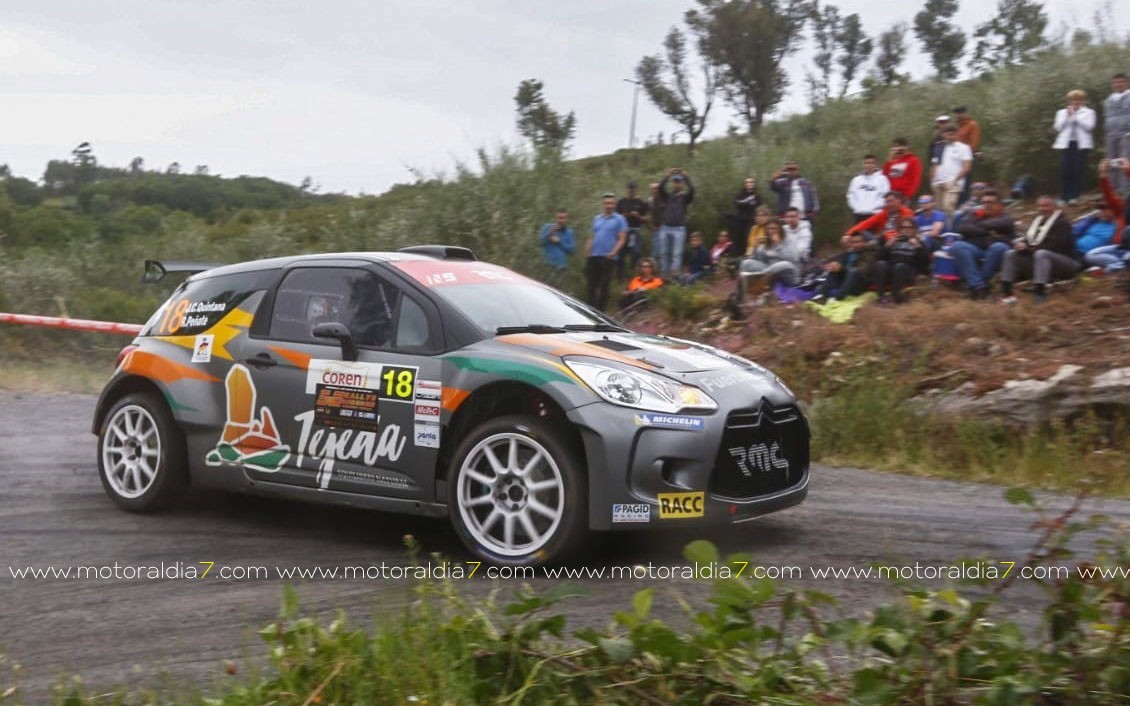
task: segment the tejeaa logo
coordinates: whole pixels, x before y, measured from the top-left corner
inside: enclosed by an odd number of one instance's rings
[[[735,461],[742,474],[748,478],[752,478],[752,469],[764,473],[779,470],[784,470],[787,478],[789,465],[787,460],[779,456],[780,447],[776,441],[769,445],[762,443],[752,445],[747,448],[743,447],[731,447],[728,451]]]
[[[612,505],[612,523],[646,523],[650,521],[650,505],[643,503],[618,503]]]
[[[259,418],[254,417],[256,402],[256,390],[247,368],[237,363],[229,371],[225,380],[227,403],[227,417],[221,437],[215,448],[206,455],[205,461],[208,466],[232,465],[245,466],[266,472],[275,472],[290,458],[290,446],[282,444],[270,410],[265,406],[261,408]]]
[[[658,493],[659,513],[661,519],[672,519],[704,517],[704,492],[671,493]]]
[[[703,417],[649,413],[634,413],[634,419],[636,426],[641,426],[700,431],[705,428],[705,421]]]

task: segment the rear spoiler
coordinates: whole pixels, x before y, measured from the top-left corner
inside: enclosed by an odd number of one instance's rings
[[[472,250],[468,248],[459,246],[433,245],[418,245],[400,248],[398,252],[428,256],[444,260],[459,260],[476,261],[477,259]]]
[[[143,275],[141,281],[145,283],[153,283],[160,282],[168,273],[188,273],[193,274],[206,271],[219,266],[215,263],[205,263],[185,261],[171,261],[145,260]]]

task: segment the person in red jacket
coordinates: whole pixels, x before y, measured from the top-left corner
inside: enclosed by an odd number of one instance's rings
[[[871,233],[882,236],[882,243],[898,234],[899,224],[904,218],[914,219],[915,213],[904,205],[902,194],[893,190],[884,195],[884,207],[873,215],[851,227],[842,238],[846,249],[851,240],[851,236],[856,233]]]
[[[898,137],[893,140],[888,159],[884,164],[882,170],[889,180],[891,189],[900,193],[904,196],[907,202],[912,202],[919,190],[922,174],[922,164],[918,157],[909,150],[907,138]]]

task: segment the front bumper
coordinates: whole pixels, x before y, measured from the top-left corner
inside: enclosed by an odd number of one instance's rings
[[[606,403],[596,403],[573,409],[567,416],[581,431],[589,474],[589,527],[595,530],[627,530],[658,526],[669,527],[715,525],[745,521],[800,503],[806,497],[809,478],[809,432],[807,421],[795,404],[773,405],[764,399],[750,407],[704,415],[664,415],[644,413]]]

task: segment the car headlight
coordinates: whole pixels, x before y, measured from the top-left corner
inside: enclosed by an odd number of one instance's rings
[[[679,383],[640,369],[630,369],[566,359],[565,364],[604,400],[617,405],[644,410],[671,413],[690,410],[699,411],[712,411],[717,409],[717,403],[699,388]]]

